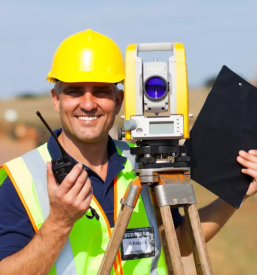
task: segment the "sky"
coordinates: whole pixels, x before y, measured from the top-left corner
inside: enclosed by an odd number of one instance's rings
[[[186,51],[189,87],[197,87],[202,85],[207,78],[217,75],[224,64],[232,70],[246,79],[251,80],[257,78],[257,0],[251,0],[238,1],[224,0],[208,1],[204,0],[186,0],[182,1],[162,0],[155,1],[151,0],[104,0],[91,1],[85,0],[68,1],[64,0],[46,0],[42,1],[28,0],[0,0],[0,98],[8,98],[26,92],[40,93],[50,91],[53,85],[46,82],[46,77],[51,67],[52,59],[55,51],[61,42],[70,35],[89,28],[108,36],[116,42],[124,54],[127,45],[133,43],[180,42],[184,44]],[[144,61],[150,61],[156,58],[160,61],[167,61],[168,53],[152,53],[141,55]]]

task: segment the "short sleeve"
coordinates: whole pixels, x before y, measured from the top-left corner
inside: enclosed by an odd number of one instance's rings
[[[0,188],[0,261],[5,258],[19,251],[27,245],[32,238],[34,236],[35,232],[25,209],[9,177],[7,177],[2,184]]]

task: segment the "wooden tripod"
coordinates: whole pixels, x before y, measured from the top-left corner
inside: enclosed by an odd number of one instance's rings
[[[134,208],[136,205],[142,189],[142,184],[148,184],[154,209],[163,251],[165,256],[165,261],[168,274],[183,275],[184,271],[176,233],[170,208],[173,207],[183,207],[184,211],[192,247],[197,274],[206,275],[213,274],[207,249],[202,230],[198,212],[196,206],[196,202],[193,187],[189,182],[190,178],[190,168],[162,168],[158,169],[143,169],[133,170],[139,175],[129,186],[121,202],[122,206],[119,214],[98,273],[100,275],[109,275],[112,268]]]

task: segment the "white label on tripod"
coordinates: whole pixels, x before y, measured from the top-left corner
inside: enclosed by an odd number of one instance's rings
[[[153,228],[147,227],[145,228],[135,228],[126,230],[126,231],[123,238],[121,248],[121,252],[122,260],[128,260],[144,258],[151,257],[155,255],[154,235],[154,231]]]

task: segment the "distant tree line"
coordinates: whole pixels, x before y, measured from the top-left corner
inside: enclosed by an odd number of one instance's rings
[[[38,93],[30,92],[23,92],[19,94],[15,97],[19,99],[25,99],[23,100],[30,99],[35,99],[46,96],[47,95],[49,95],[49,92]]]

